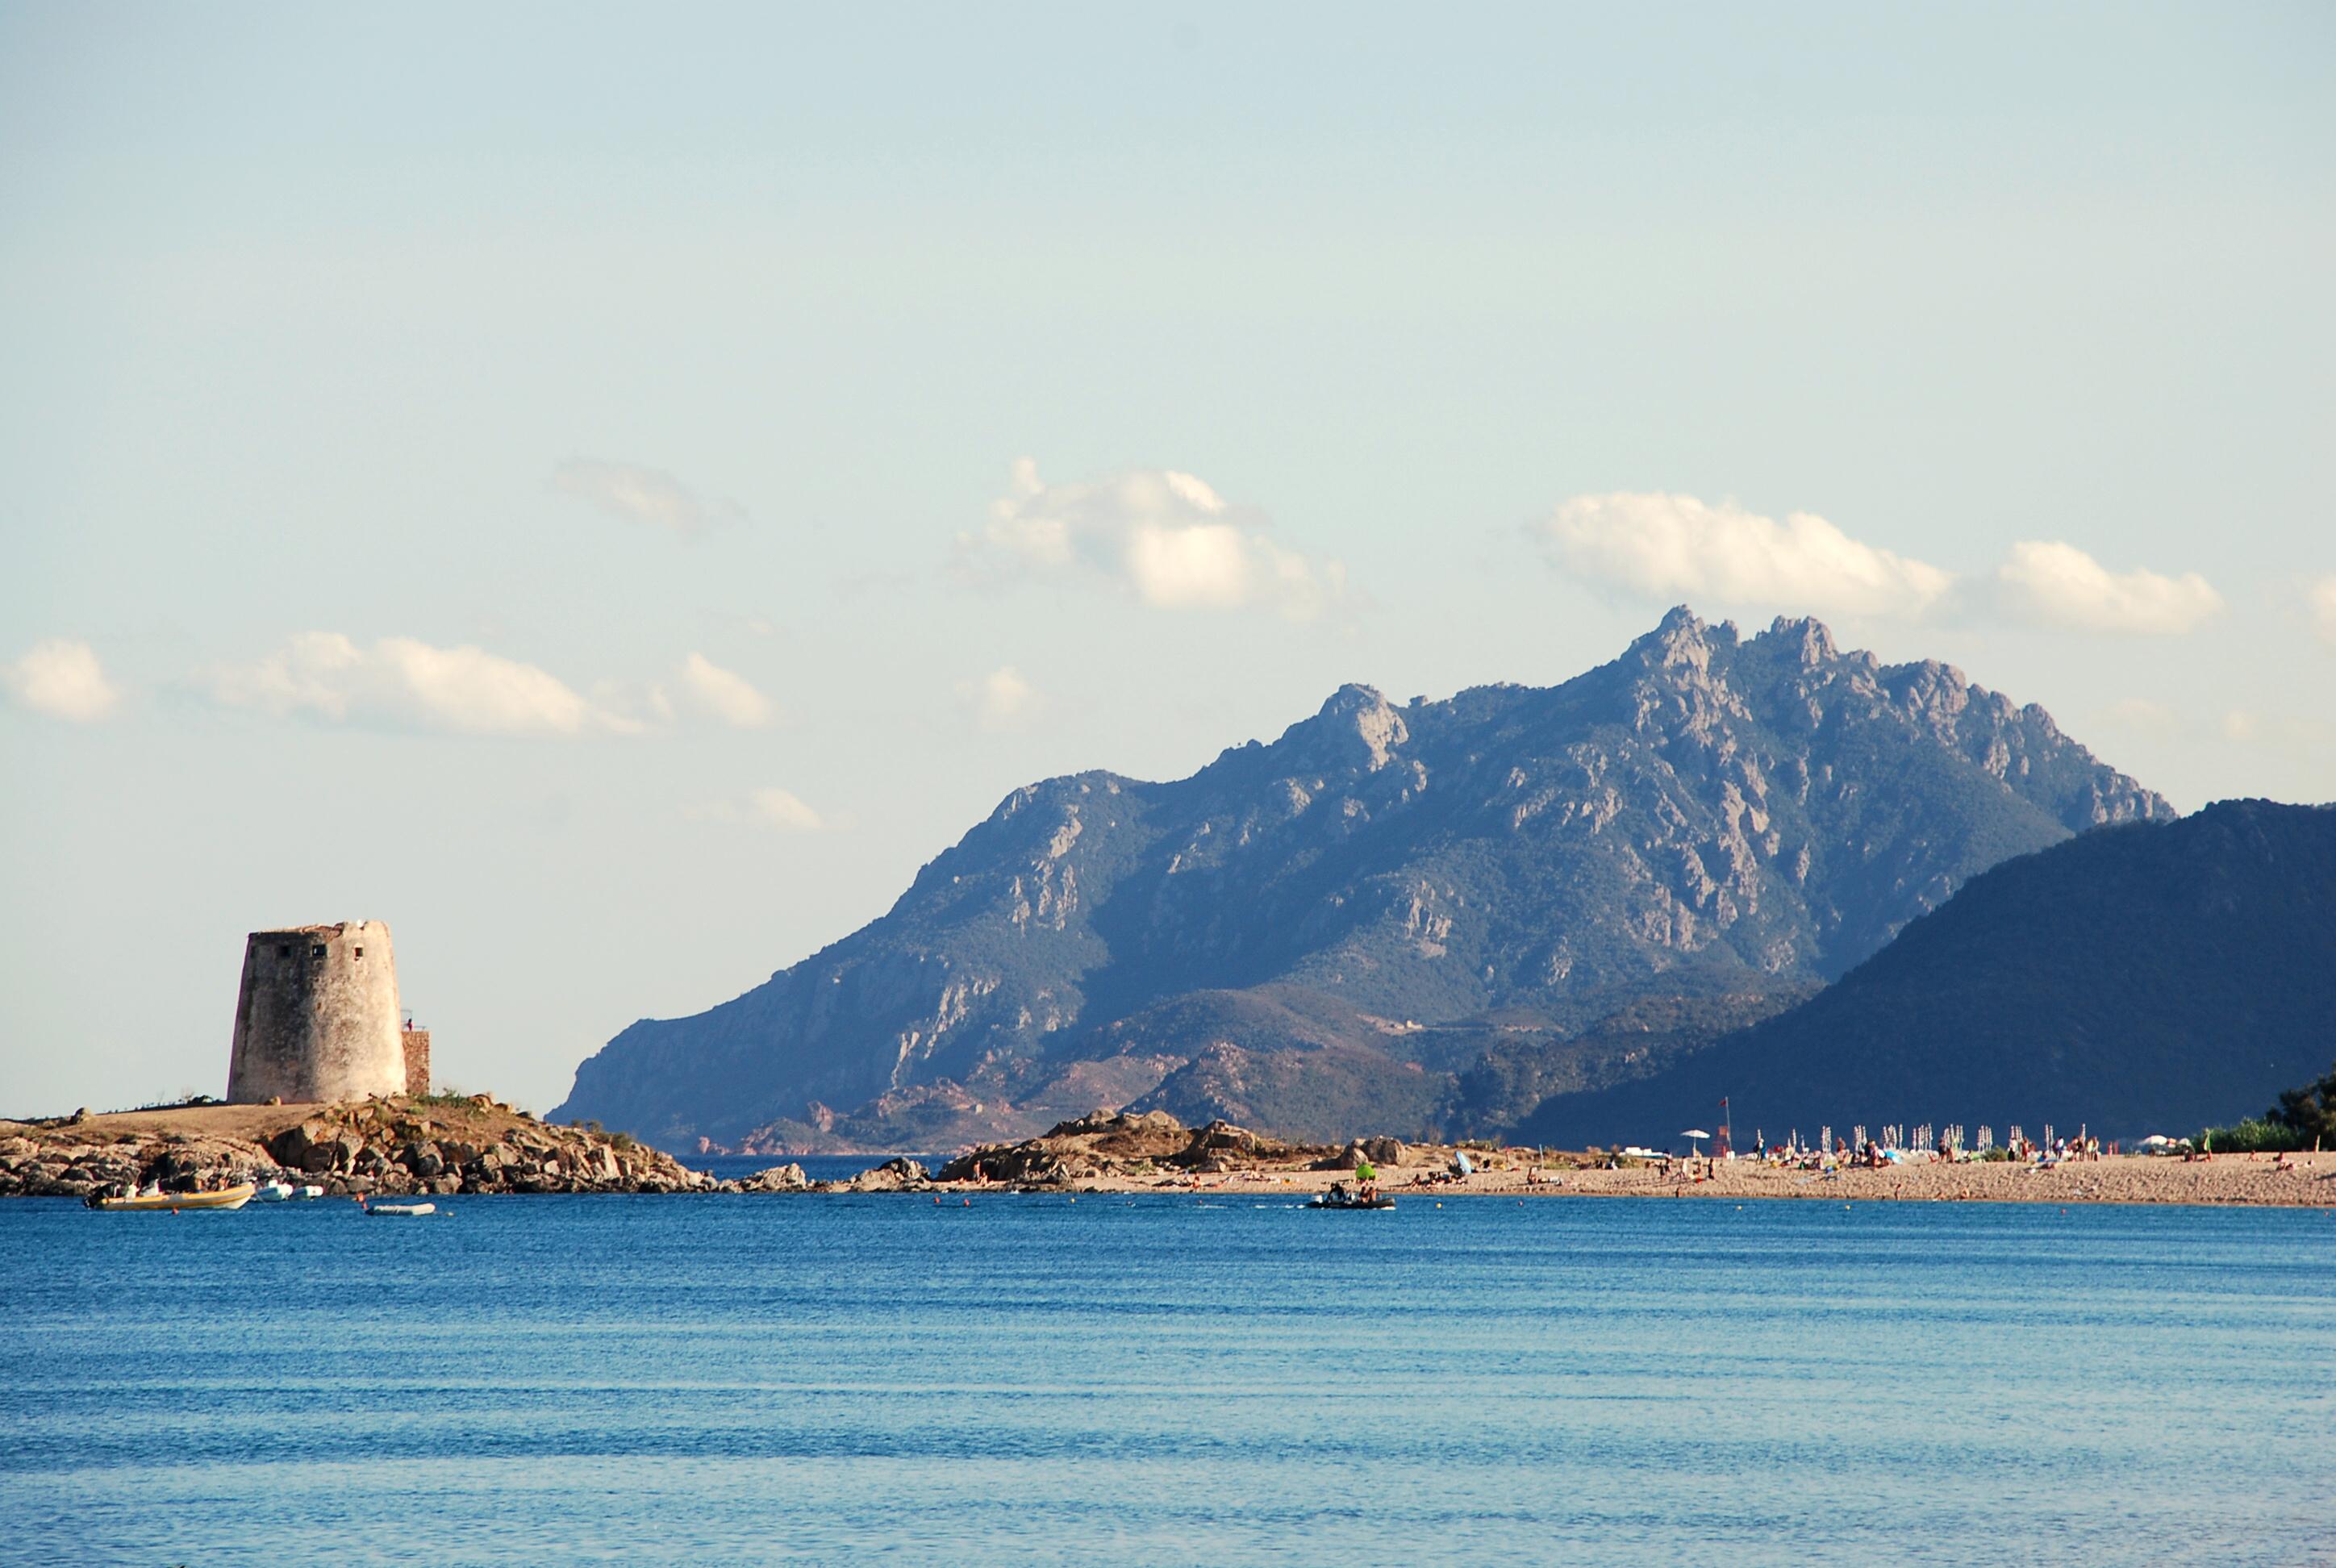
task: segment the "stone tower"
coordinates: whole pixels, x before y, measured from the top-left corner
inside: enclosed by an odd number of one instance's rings
[[[236,1103],[330,1101],[404,1093],[407,1075],[390,930],[383,921],[362,921],[253,932],[248,939],[234,1031],[227,1098]]]

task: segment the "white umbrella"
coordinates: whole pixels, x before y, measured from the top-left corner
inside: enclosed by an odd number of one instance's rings
[[[1707,1131],[1697,1129],[1690,1129],[1683,1132],[1680,1135],[1687,1138],[1698,1140],[1710,1138],[1712,1135]]]

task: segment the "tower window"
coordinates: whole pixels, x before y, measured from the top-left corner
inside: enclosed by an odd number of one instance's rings
[[[278,944],[276,950],[277,957],[281,958],[286,958],[289,956],[290,948],[288,944]]]
[[[354,956],[358,959],[363,959],[365,949],[361,946],[354,948]]]
[[[319,959],[326,957],[326,950],[325,946],[320,943],[312,947],[311,951],[311,958]]]

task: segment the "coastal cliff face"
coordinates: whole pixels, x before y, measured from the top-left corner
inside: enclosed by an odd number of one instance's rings
[[[1749,639],[1679,609],[1613,662],[1556,687],[1494,687],[1401,706],[1352,685],[1269,745],[1251,742],[1183,781],[1154,784],[1095,772],[1027,786],[923,870],[889,914],[733,1001],[691,1018],[636,1023],[585,1064],[558,1118],[591,1116],[670,1147],[930,1146],[1027,1133],[1098,1104],[1166,1104],[1192,1120],[1267,1078],[1270,1091],[1242,1106],[1256,1124],[1302,1136],[1451,1127],[1471,1115],[1461,1080],[1493,1050],[1527,1041],[1558,1052],[1652,998],[1756,1018],[1845,972],[1988,866],[2104,823],[2172,817],[2165,801],[2097,760],[2050,720],[1933,662],[1893,667],[1837,648],[1821,624],[1782,620]],[[1596,1046],[1550,1081],[1585,1087],[1652,1065]]]

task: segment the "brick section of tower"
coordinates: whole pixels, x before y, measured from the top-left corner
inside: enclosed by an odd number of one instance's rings
[[[430,1072],[431,1034],[427,1028],[404,1028],[401,1030],[405,1072],[405,1094],[411,1096],[426,1096],[430,1091]]]

